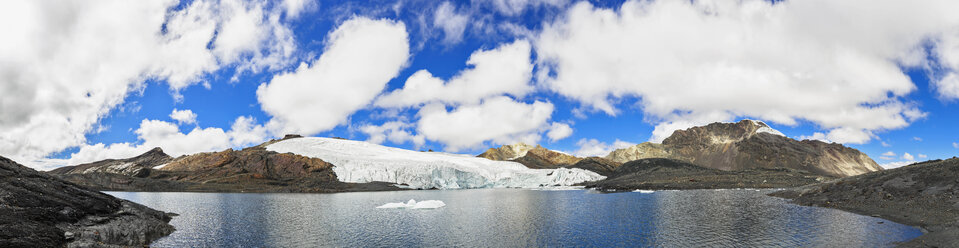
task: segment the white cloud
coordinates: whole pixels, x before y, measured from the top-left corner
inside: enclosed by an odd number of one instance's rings
[[[443,43],[452,44],[460,42],[462,40],[466,27],[469,23],[469,16],[466,14],[457,13],[456,7],[448,2],[444,2],[435,10],[434,14],[433,25],[440,27],[444,33]]]
[[[420,109],[418,113],[420,118],[417,123],[417,132],[427,139],[441,142],[446,145],[445,149],[453,152],[469,148],[476,148],[488,141],[495,145],[522,142],[533,144],[537,143],[541,137],[539,133],[551,127],[548,122],[554,109],[553,104],[546,102],[536,101],[531,104],[516,102],[505,96],[487,98],[477,105],[464,105],[449,111],[441,104],[436,103],[427,105]]]
[[[491,3],[496,10],[501,13],[508,16],[521,14],[527,9],[531,7],[547,6],[554,7],[559,7],[564,6],[568,4],[569,0],[485,0]]]
[[[891,144],[888,143],[884,141],[882,141],[881,144],[882,147],[891,147]]]
[[[913,163],[915,162],[909,161],[900,161],[898,162],[893,162],[882,164],[880,164],[881,167],[885,169],[892,169],[908,165]]]
[[[876,132],[904,127],[926,115],[912,103],[902,99],[917,88],[899,66],[917,67],[926,63],[922,43],[959,26],[959,17],[944,10],[959,8],[956,1],[930,1],[919,3],[906,3],[899,1],[871,1],[858,3],[826,0],[770,2],[759,0],[740,1],[628,1],[616,10],[596,8],[587,2],[579,2],[554,23],[547,23],[535,43],[540,69],[536,77],[547,88],[578,101],[584,106],[613,115],[619,112],[614,103],[628,97],[637,97],[647,119],[662,126],[654,136],[661,137],[675,129],[665,126],[685,126],[691,123],[730,121],[737,117],[746,116],[786,125],[797,125],[802,121],[808,121],[827,131],[817,136],[841,143],[864,143],[876,137]]]
[[[264,127],[256,124],[252,117],[241,116],[234,121],[230,131],[212,127],[204,128],[196,127],[183,134],[176,123],[146,119],[142,120],[139,127],[134,132],[137,136],[139,142],[133,143],[126,142],[107,145],[101,143],[81,146],[77,152],[71,154],[69,159],[43,159],[38,167],[42,169],[50,169],[65,165],[74,165],[108,159],[120,159],[134,157],[146,152],[156,147],[160,147],[169,155],[174,157],[202,152],[220,151],[229,148],[239,148],[264,142],[269,138]]]
[[[913,137],[912,139],[915,141],[921,141],[919,142],[923,141],[923,139],[919,137]]]
[[[407,107],[437,101],[449,104],[475,104],[484,98],[506,94],[519,98],[527,94],[533,89],[530,83],[533,66],[530,60],[531,46],[526,40],[519,40],[509,44],[502,45],[492,50],[479,50],[472,53],[466,64],[474,67],[461,71],[446,83],[425,70],[418,71],[409,77],[402,89],[395,90],[378,98],[375,104],[381,107]]]
[[[185,110],[182,110],[174,109],[170,115],[169,114],[170,118],[176,121],[181,124],[192,124],[196,123],[196,119],[197,115],[190,110],[189,109]]]
[[[959,149],[959,143],[955,142],[953,142],[952,145],[954,148]]]
[[[413,134],[409,129],[413,127],[413,125],[402,121],[390,121],[378,126],[376,125],[369,124],[359,127],[359,130],[368,136],[367,142],[381,144],[388,140],[395,144],[402,144],[408,142],[412,142],[417,149],[425,144],[425,137]]]
[[[284,0],[282,3],[283,8],[285,8],[286,12],[288,18],[294,19],[299,17],[300,13],[311,9],[316,8],[317,3],[313,0]]]
[[[592,157],[594,156],[603,157],[607,155],[614,150],[619,149],[630,147],[636,145],[636,144],[619,140],[615,140],[612,144],[607,144],[598,140],[594,139],[582,139],[577,142],[578,147],[580,148],[576,151],[572,152],[572,154],[578,157]]]
[[[921,159],[925,159],[928,158],[928,155],[924,154],[917,154],[917,157]]]
[[[573,134],[573,130],[568,124],[555,122],[551,124],[551,125],[546,135],[549,139],[551,143],[568,137]]]
[[[201,76],[227,65],[243,66],[251,69],[270,68],[283,63],[296,47],[288,42],[293,39],[283,23],[273,21],[282,11],[269,9],[261,3],[198,0],[178,9],[175,1],[110,1],[78,2],[18,1],[5,3],[0,12],[0,31],[5,37],[0,43],[0,92],[5,93],[0,104],[0,153],[29,166],[43,162],[39,159],[66,148],[86,145],[85,134],[94,131],[97,122],[122,103],[128,93],[142,89],[147,78],[167,83],[175,91],[196,83]],[[250,35],[239,30],[258,30]]]
[[[904,160],[911,161],[915,160],[915,157],[909,153],[903,153],[902,157],[900,157]]]
[[[261,84],[257,91],[257,97],[262,109],[274,117],[266,125],[276,133],[295,133],[310,135],[331,129],[347,121],[347,117],[357,110],[365,107],[383,90],[389,80],[395,77],[406,64],[409,53],[409,44],[406,29],[403,23],[386,20],[375,20],[362,17],[355,17],[344,22],[329,34],[323,54],[310,65],[302,64],[295,71],[276,76],[268,83]]]

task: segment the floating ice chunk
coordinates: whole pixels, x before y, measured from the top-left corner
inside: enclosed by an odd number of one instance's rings
[[[635,192],[647,194],[655,193],[655,191],[651,190],[636,190],[632,191]]]
[[[420,152],[383,146],[366,142],[316,137],[289,139],[266,146],[267,150],[282,153],[289,153],[321,159],[334,165],[332,169],[340,181],[353,183],[384,182],[406,185],[410,188],[421,189],[503,188],[535,188],[547,186],[568,186],[584,182],[606,179],[605,177],[593,172],[576,168],[540,169],[530,169],[519,163],[508,161],[497,161],[466,155],[435,152]]]
[[[585,190],[585,186],[554,186],[552,187],[548,187],[532,188],[532,190],[543,191],[559,191],[580,190]]]
[[[404,203],[400,202],[394,203],[387,203],[382,205],[375,208],[388,209],[400,208],[411,209],[434,209],[446,206],[444,202],[437,200],[430,200],[422,201],[418,202],[412,199]]]

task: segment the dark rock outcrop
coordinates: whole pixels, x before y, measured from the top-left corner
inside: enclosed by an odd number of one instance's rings
[[[79,247],[144,246],[161,237],[168,235],[175,230],[168,223],[171,219],[167,213],[151,209],[141,205],[120,199],[73,184],[20,165],[9,159],[0,157],[0,247]]]
[[[183,156],[169,160],[158,159],[134,165],[141,172],[133,173],[123,173],[128,170],[115,170],[110,168],[117,167],[117,161],[136,160],[150,153],[129,159],[103,161],[72,167],[65,167],[49,172],[66,180],[100,190],[137,191],[189,191],[212,192],[333,192],[358,191],[398,190],[398,188],[386,183],[367,183],[361,184],[340,182],[332,169],[333,165],[322,160],[288,153],[279,153],[265,150],[265,146],[279,141],[273,140],[260,145],[237,151],[232,149],[216,152],[201,153]],[[299,137],[288,135],[285,139]],[[127,161],[119,164],[128,165]]]
[[[909,225],[918,226],[929,232],[902,245],[908,247],[953,247],[959,243],[959,157],[946,160],[936,160],[918,163],[898,168],[875,172],[784,190],[770,195],[792,199],[795,204],[835,208],[866,215],[874,216]]]
[[[704,167],[678,160],[661,158],[652,158],[631,161],[617,167],[605,175],[609,178],[603,180],[584,183],[585,187],[611,191],[686,189],[714,189],[737,188],[775,188],[799,186],[826,180],[831,178],[817,175],[804,171],[781,168],[777,169],[752,169],[733,171],[726,171]]]
[[[577,168],[592,171],[604,176],[609,177],[615,175],[615,170],[623,164],[609,159],[597,157],[587,157],[574,164],[566,167],[571,168]]]
[[[714,123],[704,126],[691,128],[684,130],[677,130],[660,144],[646,143],[612,152],[607,158],[620,162],[646,158],[671,158],[710,168],[729,171],[764,168],[769,169],[784,168],[807,171],[821,175],[843,177],[881,170],[877,163],[859,151],[839,144],[810,140],[799,141],[783,136],[762,122],[749,120],[744,120],[737,123]]]

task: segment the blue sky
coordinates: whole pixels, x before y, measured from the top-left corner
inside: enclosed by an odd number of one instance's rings
[[[132,156],[158,145],[173,155],[244,147],[292,132],[315,136],[335,136],[404,148],[476,154],[490,147],[523,141],[579,155],[601,155],[612,149],[643,142],[660,140],[673,130],[719,121],[762,120],[790,137],[843,143],[867,153],[879,163],[893,166],[912,161],[952,157],[959,153],[959,81],[955,73],[959,67],[959,20],[941,11],[956,3],[948,1],[903,5],[897,1],[865,1],[870,8],[849,8],[850,1],[771,2],[761,1],[591,1],[536,0],[520,1],[303,1],[271,2],[247,1],[200,1],[139,3],[94,1],[59,8],[43,2],[19,2],[4,10],[40,24],[2,31],[24,34],[1,45],[11,58],[0,63],[1,90],[22,97],[0,103],[5,118],[0,119],[0,154],[41,169],[107,158]],[[434,91],[403,88],[415,78],[438,84]],[[189,111],[179,120],[172,118],[174,110]],[[123,22],[141,15],[152,21]],[[415,77],[423,70],[433,77]]]

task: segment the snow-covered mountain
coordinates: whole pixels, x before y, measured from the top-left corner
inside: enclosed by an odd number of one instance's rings
[[[378,181],[407,185],[412,188],[423,189],[435,188],[442,189],[481,188],[530,188],[546,186],[566,186],[588,181],[600,180],[606,178],[596,173],[581,169],[560,168],[556,169],[530,169],[519,163],[506,161],[497,161],[465,155],[435,152],[420,152],[383,146],[366,142],[327,138],[317,138],[310,137],[283,140],[266,146],[267,150],[282,153],[289,153],[321,159],[334,165],[333,170],[340,181],[358,183]]]

